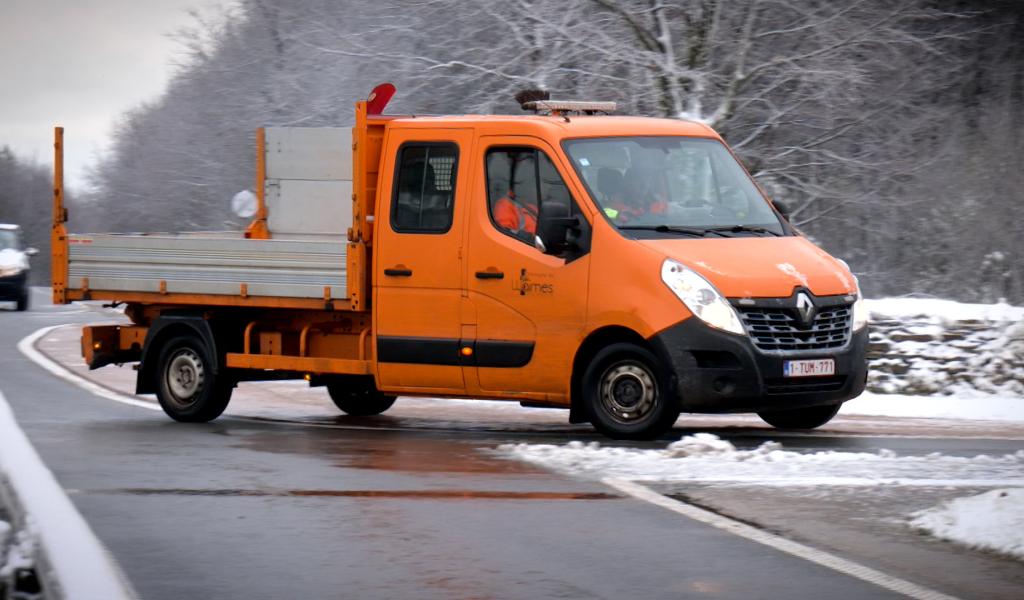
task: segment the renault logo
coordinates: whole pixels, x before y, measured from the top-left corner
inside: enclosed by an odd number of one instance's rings
[[[801,322],[806,326],[810,326],[813,322],[815,314],[815,307],[812,300],[807,294],[801,292],[797,294],[796,306]]]

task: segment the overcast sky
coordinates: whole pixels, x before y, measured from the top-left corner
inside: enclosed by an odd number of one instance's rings
[[[169,35],[194,22],[187,10],[198,9],[205,15],[218,14],[220,7],[232,5],[231,0],[0,0],[0,146],[9,145],[18,156],[51,165],[53,125],[65,126],[65,180],[70,189],[84,185],[84,171],[106,145],[112,125],[120,114],[140,103],[157,97],[165,88],[180,54],[180,46]]]

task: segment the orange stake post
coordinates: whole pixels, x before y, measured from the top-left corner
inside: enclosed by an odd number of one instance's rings
[[[256,151],[257,155],[256,170],[256,183],[255,192],[257,200],[257,210],[254,219],[246,229],[245,237],[252,239],[270,239],[271,235],[267,225],[267,210],[265,197],[266,177],[266,137],[264,128],[258,128],[256,132]]]
[[[63,127],[57,126],[54,131],[53,209],[51,235],[51,275],[54,304],[64,304],[68,303],[66,291],[68,272],[68,242],[65,224],[67,220],[67,211],[64,205],[63,165]]]

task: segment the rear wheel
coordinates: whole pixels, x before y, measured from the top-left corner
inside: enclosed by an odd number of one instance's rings
[[[230,401],[234,385],[223,372],[217,373],[216,365],[210,351],[198,336],[185,335],[170,339],[162,348],[159,354],[157,369],[157,395],[160,405],[168,416],[180,422],[208,422],[221,415]]]
[[[29,293],[27,288],[22,294],[16,301],[16,311],[27,311],[29,304]]]
[[[632,343],[620,343],[611,345],[600,351],[591,362],[583,376],[582,385],[583,401],[592,424],[602,434],[615,439],[653,439],[665,433],[680,415],[679,404],[670,397],[667,379],[655,356],[646,349]]]
[[[390,408],[396,402],[396,397],[378,392],[372,380],[363,381],[357,380],[334,382],[327,384],[328,393],[336,406],[346,414],[354,416],[371,416],[381,414]]]
[[[834,404],[779,411],[767,411],[757,413],[759,417],[767,423],[779,429],[813,429],[828,423],[838,413],[841,404]]]

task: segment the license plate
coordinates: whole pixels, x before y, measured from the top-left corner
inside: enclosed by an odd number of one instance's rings
[[[826,359],[793,360],[784,362],[783,369],[784,377],[797,377],[826,376],[835,374],[835,363],[834,359],[830,358]]]

